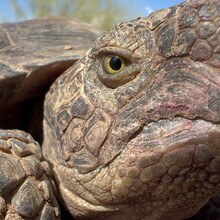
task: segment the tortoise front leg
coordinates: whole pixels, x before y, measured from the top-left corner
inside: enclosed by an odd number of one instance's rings
[[[46,161],[43,160],[39,144],[28,134],[19,130],[0,130],[0,219],[37,219],[46,220],[46,219],[55,220],[60,219],[59,208],[53,192],[54,190],[51,179],[48,178],[49,171],[49,167]]]

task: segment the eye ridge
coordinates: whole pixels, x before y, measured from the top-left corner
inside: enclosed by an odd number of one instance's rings
[[[104,57],[103,66],[106,73],[111,74],[115,74],[121,72],[126,66],[127,65],[125,59],[123,57],[113,54],[109,54]]]

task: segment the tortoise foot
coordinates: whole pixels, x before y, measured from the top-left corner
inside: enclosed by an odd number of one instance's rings
[[[17,130],[0,130],[0,219],[39,219],[43,220],[49,219],[53,220],[61,218],[60,217],[58,204],[54,195],[54,191],[52,183],[48,176],[49,172],[49,165],[43,160],[40,147],[36,141],[27,133]]]

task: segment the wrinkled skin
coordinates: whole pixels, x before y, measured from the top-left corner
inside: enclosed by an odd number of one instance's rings
[[[156,12],[147,18],[140,18],[130,22],[121,23],[98,38],[94,46],[81,61],[62,76],[51,88],[45,102],[45,112],[43,154],[52,166],[61,199],[71,214],[77,218],[100,219],[182,219],[191,217],[213,197],[220,191],[220,59],[219,50],[220,4],[218,0],[193,0],[181,5]],[[103,61],[107,54],[115,54],[122,57],[126,60],[126,68],[114,74],[107,74],[103,66]]]

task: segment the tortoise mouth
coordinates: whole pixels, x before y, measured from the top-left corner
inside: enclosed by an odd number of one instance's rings
[[[112,197],[110,203],[114,200],[113,204],[120,203],[132,203],[134,208],[134,213],[138,206],[142,207],[143,215],[156,211],[162,215],[179,217],[180,212],[183,218],[191,216],[207,202],[209,198],[215,195],[220,189],[220,125],[200,119],[191,120],[181,117],[176,117],[171,120],[167,119],[162,119],[156,122],[152,122],[138,130],[130,139],[127,145],[117,157],[108,166],[112,177],[111,170],[114,170],[114,176],[111,187]],[[158,204],[160,204],[160,208],[158,210]]]
[[[148,123],[148,124],[143,126],[136,131],[131,137],[128,143],[130,145],[137,145],[151,150],[155,148],[159,148],[163,152],[169,151],[170,149],[178,147],[187,143],[187,145],[192,144],[200,143],[207,144],[218,151],[220,150],[220,124],[211,122],[201,119],[196,119],[192,120],[184,118],[185,117],[174,117],[172,120],[168,119],[161,119],[157,121]]]

